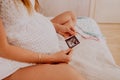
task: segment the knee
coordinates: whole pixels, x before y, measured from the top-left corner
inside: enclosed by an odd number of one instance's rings
[[[74,12],[72,11],[66,11],[65,13],[72,15],[74,15]]]
[[[76,16],[74,12],[72,11],[66,11],[65,13],[74,21],[72,22],[76,22]]]

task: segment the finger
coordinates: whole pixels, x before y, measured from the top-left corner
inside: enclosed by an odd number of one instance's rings
[[[67,55],[71,56],[73,52],[73,50],[71,50]]]
[[[64,52],[64,53],[68,55],[70,53],[72,49],[69,49]]]
[[[70,30],[69,29],[69,33],[72,35],[76,34],[75,33],[74,31]]]
[[[73,28],[71,27],[69,28],[67,28],[67,32],[68,32],[73,35],[75,32]]]
[[[66,53],[70,51],[72,49],[70,48],[66,50],[64,50],[64,53]]]
[[[59,32],[59,34],[60,34],[64,37],[66,37],[66,34],[62,32]]]
[[[73,31],[70,32],[72,33],[70,34],[75,35],[75,32]]]
[[[75,32],[75,28],[73,27],[69,28],[74,32]]]
[[[69,28],[72,30],[70,31],[73,31],[74,36],[76,32],[76,31],[74,27]]]
[[[65,32],[64,37],[67,38],[71,35],[70,34],[66,34]]]
[[[65,38],[66,39],[70,36],[67,35],[63,37]]]
[[[65,38],[67,38],[72,35],[67,32],[63,32],[65,33],[58,33],[60,34]]]
[[[72,35],[68,32],[65,32],[65,35],[70,36]]]

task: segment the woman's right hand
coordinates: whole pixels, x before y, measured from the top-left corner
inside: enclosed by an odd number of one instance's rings
[[[72,50],[73,49],[68,49],[66,50],[60,51],[53,54],[48,55],[46,54],[42,54],[40,60],[41,61],[37,64],[42,63],[50,63],[48,64],[57,63],[67,63],[71,60]]]

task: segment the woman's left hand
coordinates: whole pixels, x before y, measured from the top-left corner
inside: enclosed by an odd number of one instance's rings
[[[75,31],[74,27],[70,25],[60,25],[58,23],[56,29],[57,33],[61,34],[62,36],[66,38],[70,36],[75,35],[76,32]]]

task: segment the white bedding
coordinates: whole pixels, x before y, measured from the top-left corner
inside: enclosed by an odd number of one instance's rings
[[[77,23],[79,27],[80,27],[87,32],[91,33],[95,35],[96,35],[97,38],[99,38],[99,41],[94,40],[90,39],[85,39],[79,35],[77,35],[78,40],[79,38],[80,43],[79,45],[75,47],[73,53],[72,62],[70,64],[78,70],[86,79],[87,80],[120,80],[120,67],[116,65],[116,64],[109,50],[103,37],[102,36],[101,32],[95,21],[89,18],[84,17],[80,17],[77,21],[78,21]],[[87,36],[89,36],[88,34]]]

